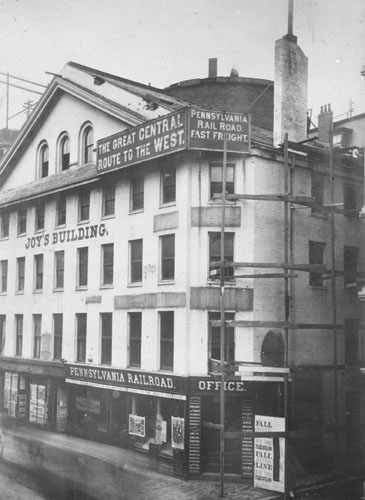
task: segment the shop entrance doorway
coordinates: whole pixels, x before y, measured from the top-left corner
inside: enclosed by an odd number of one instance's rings
[[[206,396],[202,398],[202,419],[201,442],[201,472],[220,473],[220,433],[219,429],[214,428],[209,424],[220,424],[220,400],[219,396]],[[236,437],[225,438],[224,472],[232,474],[241,474],[241,437]],[[241,398],[237,397],[225,397],[225,432],[239,432],[242,428],[242,423]]]

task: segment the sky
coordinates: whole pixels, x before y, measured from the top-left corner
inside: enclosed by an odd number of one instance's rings
[[[274,53],[275,41],[287,33],[287,20],[288,0],[0,0],[0,72],[5,73],[46,85],[53,77],[45,72],[58,73],[69,60],[133,80],[162,88],[179,81],[194,78],[205,78],[208,74],[208,58],[218,57],[218,75],[227,77],[235,66],[240,76],[269,79],[274,78]],[[335,118],[346,118],[353,100],[354,115],[365,112],[365,79],[360,73],[365,63],[365,0],[294,0],[294,33],[298,38],[298,43],[309,59],[308,109],[312,110],[313,119],[315,123],[321,105],[331,103]],[[40,96],[11,87],[9,97],[9,117],[21,111],[26,100],[37,101]],[[6,125],[6,87],[3,83],[0,87],[0,129]],[[20,127],[25,117],[25,112],[9,120],[9,128]],[[22,86],[24,82],[10,80]],[[7,78],[0,74],[0,82]]]

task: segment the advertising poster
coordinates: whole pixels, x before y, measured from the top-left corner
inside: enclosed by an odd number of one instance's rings
[[[284,492],[285,482],[285,438],[281,437],[269,437],[257,438],[256,436],[254,451],[254,486],[261,488],[279,492]],[[255,432],[285,432],[285,418],[263,416],[255,415]]]
[[[145,437],[145,417],[130,414],[129,417],[129,434],[138,436],[143,437]]]
[[[156,422],[156,426],[155,441],[157,444],[161,444],[166,442],[167,438],[167,422],[163,420],[162,416],[161,415],[157,415]]]
[[[172,448],[179,449],[184,449],[184,418],[175,417],[171,417],[171,426],[172,424],[171,434]]]

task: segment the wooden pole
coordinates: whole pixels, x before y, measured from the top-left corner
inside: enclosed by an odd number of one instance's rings
[[[224,438],[225,424],[225,371],[225,298],[224,294],[225,288],[225,208],[226,192],[227,170],[227,138],[225,133],[224,138],[223,160],[222,177],[222,194],[221,217],[221,230],[220,253],[220,257],[221,261],[220,266],[220,315],[221,319],[220,332],[221,381],[220,394],[220,498],[224,500],[224,453],[225,445]]]
[[[284,263],[289,265],[289,209],[289,202],[285,200],[284,207]],[[289,185],[289,172],[288,149],[288,133],[286,133],[284,140],[284,193],[288,195]],[[290,312],[289,295],[289,278],[287,274],[285,274],[284,281],[284,321],[286,325],[288,325]],[[284,407],[285,429],[287,431],[288,419],[288,375],[284,374]],[[287,444],[285,441],[284,464],[284,500],[288,500],[288,486],[287,467],[288,463],[287,456]],[[288,326],[284,326],[284,343],[285,347],[284,358],[284,367],[288,368],[288,354],[289,332]]]

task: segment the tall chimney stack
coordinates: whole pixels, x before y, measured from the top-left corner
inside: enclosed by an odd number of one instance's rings
[[[331,109],[331,105],[330,104],[321,106],[320,114],[318,116],[318,141],[329,144],[329,134],[333,128],[333,113]]]
[[[217,58],[209,58],[209,62],[208,77],[211,78],[216,78],[217,76]]]
[[[295,142],[299,142],[307,138],[307,97],[308,75],[308,59],[297,44],[297,38],[293,33],[293,0],[289,0],[288,25],[288,34],[276,41],[275,48],[275,71],[274,94],[274,147],[283,143],[285,134],[288,133],[289,140]]]

